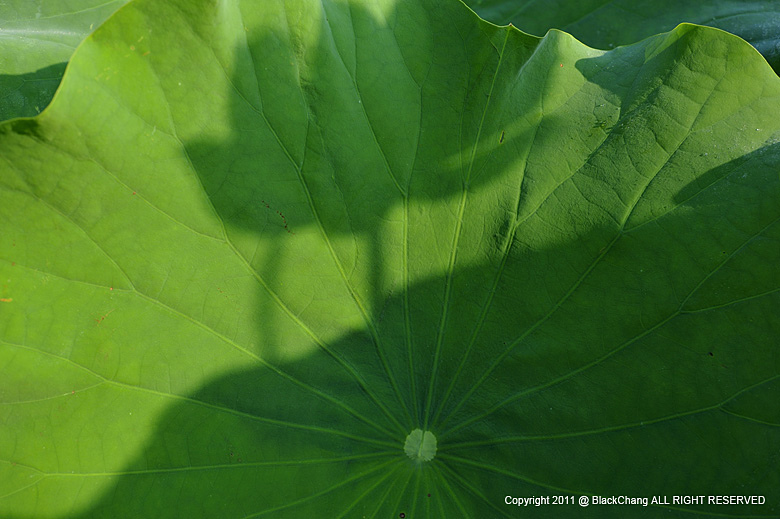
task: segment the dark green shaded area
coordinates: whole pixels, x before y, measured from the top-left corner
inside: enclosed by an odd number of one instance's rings
[[[0,120],[37,115],[49,104],[60,82],[67,63],[76,47],[95,29],[128,0],[6,0],[0,6]]]
[[[0,75],[0,91],[2,95],[0,102],[0,120],[4,120],[19,117],[30,117],[36,115],[48,105],[59,85],[67,63],[63,62],[44,68],[32,73],[19,75]]]
[[[777,0],[717,1],[696,0],[692,1],[671,1],[591,0],[581,1],[559,0],[554,1],[524,0],[471,0],[466,2],[481,16],[490,21],[502,25],[510,23],[524,31],[542,36],[550,29],[559,29],[568,32],[587,45],[601,49],[610,49],[617,46],[631,44],[653,35],[671,30],[679,24],[685,22],[716,27],[740,36],[756,48],[770,64],[776,72],[780,71],[780,4]]]

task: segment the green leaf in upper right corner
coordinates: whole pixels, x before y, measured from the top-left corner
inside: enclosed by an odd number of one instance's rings
[[[466,0],[467,4],[482,17],[494,23],[503,24],[511,23],[526,32],[542,35],[553,27],[570,33],[587,45],[597,48],[606,49],[633,43],[658,33],[669,31],[680,23],[686,22],[716,27],[740,36],[754,46],[767,60],[776,72],[780,72],[780,0],[715,1],[697,0],[683,2],[671,0],[611,0],[586,0],[582,1],[564,0],[547,1],[531,0]]]

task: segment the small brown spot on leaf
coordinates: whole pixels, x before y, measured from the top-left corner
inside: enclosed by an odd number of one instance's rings
[[[114,308],[98,319],[95,319],[98,325],[106,319],[108,315],[114,311]]]

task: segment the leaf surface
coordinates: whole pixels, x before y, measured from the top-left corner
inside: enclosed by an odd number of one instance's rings
[[[358,2],[305,0],[277,2],[132,1],[85,41],[73,58],[56,99],[44,114],[0,125],[0,427],[0,516],[13,518],[132,517],[518,517],[506,496],[729,495],[746,491],[767,497],[764,505],[663,504],[645,507],[559,507],[558,517],[690,517],[699,514],[770,517],[778,513],[780,285],[780,81],[750,45],[721,31],[687,25],[632,46],[602,53],[554,30],[542,39],[482,22],[459,3],[433,0]],[[545,518],[550,510],[541,506],[522,513]]]
[[[36,115],[48,105],[60,83],[66,65],[77,45],[127,0],[8,0],[0,4],[0,120]]]
[[[695,0],[682,2],[670,0],[653,1],[645,0],[636,1],[624,0],[589,0],[583,1],[557,0],[552,2],[533,0],[468,0],[468,4],[481,16],[494,23],[503,24],[511,23],[525,31],[541,35],[554,28],[568,32],[588,45],[602,49],[608,49],[633,43],[653,35],[670,30],[680,23],[687,22],[715,27],[738,35],[753,45],[773,67],[776,72],[780,71],[780,0],[716,1]]]

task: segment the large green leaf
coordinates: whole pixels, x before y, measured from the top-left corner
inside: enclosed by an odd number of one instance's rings
[[[35,115],[44,109],[50,102],[58,86],[67,63],[76,46],[95,28],[127,0],[5,0],[0,5],[0,120]]]
[[[74,56],[57,97],[45,113],[0,125],[0,516],[13,518],[132,517],[607,517],[776,516],[780,510],[780,359],[778,355],[780,286],[780,81],[751,46],[721,31],[686,25],[638,44],[608,52],[594,50],[555,30],[542,39],[482,22],[459,3],[446,0],[136,1],[91,35]],[[668,496],[669,504],[642,506],[548,506],[519,510],[506,497],[554,496]],[[763,505],[675,504],[672,495],[764,495]]]
[[[567,31],[588,45],[603,49],[610,49],[620,45],[630,44],[658,33],[670,30],[682,22],[696,23],[719,28],[738,35],[748,41],[760,51],[776,71],[780,72],[780,0],[685,0],[558,0],[552,1],[530,0],[466,0],[481,16],[495,23],[504,24],[511,23],[530,33],[542,35],[552,27]]]

